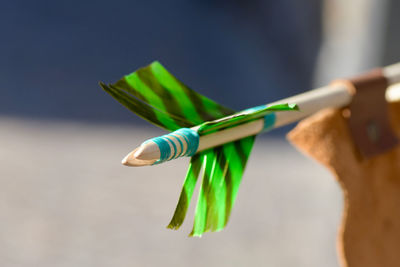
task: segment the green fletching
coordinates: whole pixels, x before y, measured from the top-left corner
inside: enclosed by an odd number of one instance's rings
[[[154,62],[148,66],[140,69],[126,76],[112,85],[106,85],[101,83],[102,88],[127,108],[138,115],[152,123],[162,128],[173,131],[183,127],[192,127],[200,124],[206,121],[217,119],[234,113],[234,111],[219,104],[197,93],[185,85],[171,74],[158,62]]]
[[[136,114],[154,124],[165,129],[173,131],[183,127],[191,127],[209,121],[217,119],[233,114],[234,110],[225,107],[201,95],[189,88],[171,74],[158,62],[153,63],[126,76],[112,85],[107,85],[100,83],[101,87],[123,105]],[[192,157],[176,210],[168,227],[172,229],[178,229],[182,224],[186,215],[200,173],[202,170],[203,176],[192,235],[198,236],[207,231],[219,231],[226,225],[236,194],[247,158],[255,137],[249,137],[244,139],[196,154]],[[247,147],[248,153],[244,153],[243,146]]]
[[[240,140],[228,143],[222,146],[200,152],[192,157],[188,171],[176,209],[168,228],[173,229],[178,229],[182,224],[186,215],[199,175],[202,173],[202,180],[197,203],[193,228],[190,236],[201,236],[204,232],[213,231],[220,231],[225,227],[229,219],[234,204],[245,167],[255,139],[255,135]]]
[[[283,104],[269,107],[263,106],[250,109],[237,113],[197,93],[185,85],[171,74],[158,62],[153,63],[130,74],[113,84],[107,85],[100,83],[101,87],[124,106],[141,117],[158,126],[167,130],[173,131],[186,127],[201,126],[197,132],[201,135],[220,130],[261,118],[269,113],[278,111],[297,110],[297,105]],[[229,219],[248,158],[255,140],[255,136],[251,136],[217,147],[199,152],[192,157],[175,212],[168,228],[177,229],[181,226],[185,218],[199,175],[203,175],[196,208],[193,229],[190,236],[199,236],[208,231],[220,231],[225,227]]]
[[[240,140],[229,143],[219,147],[208,150],[204,153],[203,168],[203,179],[199,194],[198,202],[195,213],[195,219],[191,236],[201,236],[204,232],[213,231],[220,231],[225,227],[228,221],[234,204],[245,167],[253,145],[255,137],[251,136]]]
[[[128,92],[120,88],[109,85],[108,86],[102,83],[100,83],[103,89],[112,96],[123,105],[130,110],[135,113],[139,116],[160,127],[169,130],[176,130],[185,127],[192,127],[192,124],[189,124],[187,121],[157,109],[140,100],[132,95]]]
[[[237,194],[243,173],[255,139],[256,137],[252,136],[237,141],[228,143],[222,146],[200,152],[192,157],[188,172],[184,183],[177,207],[168,228],[173,229],[178,229],[182,224],[186,215],[199,175],[202,173],[202,180],[197,204],[195,214],[195,219],[191,236],[201,236],[204,232],[213,231],[220,231],[225,227],[229,219]]]
[[[182,224],[186,215],[198,178],[204,156],[204,152],[200,152],[192,157],[190,163],[188,170],[177,206],[175,212],[171,221],[167,227],[171,229],[177,230]]]

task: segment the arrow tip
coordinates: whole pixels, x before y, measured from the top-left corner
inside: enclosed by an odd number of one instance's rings
[[[160,152],[158,146],[153,142],[146,142],[134,150],[132,151],[122,159],[121,163],[126,166],[131,166],[135,167],[142,166],[146,166],[154,164],[156,161],[160,159]]]

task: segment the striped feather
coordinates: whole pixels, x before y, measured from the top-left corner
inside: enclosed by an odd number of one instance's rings
[[[202,171],[202,180],[197,204],[195,214],[195,219],[191,236],[201,236],[204,232],[211,231],[220,231],[225,227],[229,219],[232,208],[235,201],[243,173],[255,139],[256,137],[252,136],[234,142],[228,143],[222,146],[200,152],[192,157],[188,172],[181,193],[177,207],[168,228],[173,229],[178,229],[183,223],[199,175]]]
[[[226,144],[222,146],[208,150],[203,163],[203,178],[195,213],[195,219],[191,236],[201,236],[204,232],[213,231],[220,231],[225,227],[229,219],[237,194],[241,181],[244,170],[256,136],[252,136]]]
[[[225,107],[194,91],[185,85],[166,70],[160,63],[156,61],[146,67],[140,69],[122,78],[122,79],[111,85],[100,84],[104,90],[110,94],[118,101],[130,110],[143,118],[160,127],[168,130],[173,131],[183,127],[192,127],[200,124],[206,121],[214,120],[234,113],[234,110]]]
[[[182,189],[177,206],[172,219],[168,226],[168,228],[177,230],[182,224],[184,220],[195,188],[204,158],[205,152],[199,152],[191,158],[190,164],[187,173]]]
[[[170,114],[164,111],[158,109],[151,106],[147,103],[142,101],[123,89],[109,85],[108,86],[103,83],[100,83],[103,89],[112,96],[119,102],[127,108],[139,116],[152,123],[164,129],[173,131],[183,127],[191,127],[192,124],[181,118]]]

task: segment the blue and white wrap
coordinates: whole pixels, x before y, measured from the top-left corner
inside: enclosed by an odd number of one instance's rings
[[[160,152],[160,159],[153,164],[157,164],[184,156],[193,156],[197,151],[199,144],[199,134],[195,130],[188,128],[182,128],[178,130],[162,136],[153,138],[146,141],[145,143],[149,142],[153,142],[157,144],[159,148]]]

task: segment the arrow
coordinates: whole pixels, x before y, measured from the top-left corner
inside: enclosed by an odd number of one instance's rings
[[[351,102],[353,94],[346,82],[339,82],[273,103],[245,110],[238,113],[211,100],[189,88],[171,74],[158,62],[153,63],[130,74],[113,84],[107,85],[100,83],[103,89],[130,110],[153,124],[172,132],[166,135],[148,140],[125,157],[121,163],[130,166],[143,166],[157,164],[183,156],[191,156],[189,167],[175,212],[168,228],[177,229],[182,225],[198,179],[201,173],[202,178],[191,236],[199,236],[208,231],[220,231],[226,226],[235,201],[245,167],[257,134],[300,120],[324,108],[337,108],[346,106]],[[381,69],[389,84],[400,83],[400,63]]]

